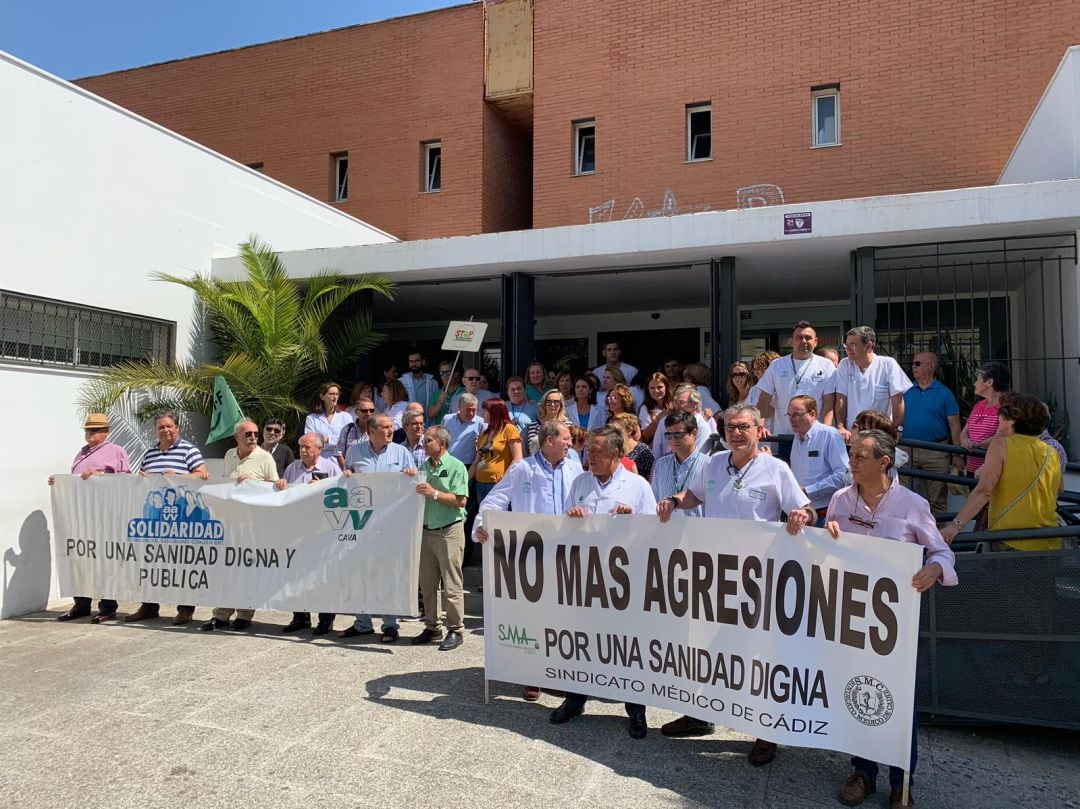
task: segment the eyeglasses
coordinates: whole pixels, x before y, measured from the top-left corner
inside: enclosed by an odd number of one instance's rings
[[[283,433],[283,429],[279,427],[274,427],[268,426],[263,429],[267,433],[275,434],[279,434]]]
[[[751,424],[725,424],[725,430],[732,433],[739,432],[748,433],[757,427],[757,425]]]
[[[550,407],[557,407],[562,405],[562,400],[547,400],[543,402],[543,406]]]
[[[689,434],[688,431],[666,431],[662,434],[666,440],[680,440],[684,438]]]
[[[423,437],[422,442],[426,444],[430,443],[434,443],[437,442],[437,439],[429,437]]]
[[[808,411],[802,411],[798,412],[791,413],[791,412],[787,413],[788,418],[800,418],[806,416],[808,413]]]
[[[256,431],[245,431],[241,434],[246,437],[258,437],[259,433],[256,429]]]
[[[480,381],[481,377],[479,376],[467,376],[463,377],[466,381]]]
[[[849,515],[848,520],[853,524],[868,528],[874,528],[876,525],[876,521],[864,519],[852,514],[853,515]]]

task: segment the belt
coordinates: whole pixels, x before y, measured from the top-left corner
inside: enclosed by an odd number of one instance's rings
[[[459,519],[441,526],[437,527],[431,527],[425,526],[423,530],[434,531],[438,531],[443,530],[451,526],[463,522]]]

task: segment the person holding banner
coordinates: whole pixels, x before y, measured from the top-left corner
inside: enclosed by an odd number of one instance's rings
[[[422,645],[441,639],[439,651],[454,650],[463,643],[464,613],[463,575],[462,570],[465,536],[463,524],[468,496],[468,471],[464,464],[448,452],[451,441],[450,432],[443,425],[428,428],[424,438],[428,459],[418,473],[424,479],[416,485],[416,492],[425,497],[420,562],[419,582],[423,598],[425,629],[411,640],[413,645]],[[441,581],[445,605],[447,634],[443,637],[437,592]]]
[[[108,441],[110,423],[106,414],[94,413],[87,416],[84,425],[84,434],[86,443],[76,455],[71,465],[71,474],[77,474],[85,481],[92,475],[113,474],[127,474],[132,471],[127,453],[121,446]],[[64,622],[91,615],[92,598],[85,596],[75,596],[73,608],[58,616],[56,620]],[[91,618],[91,623],[98,624],[114,619],[118,605],[115,599],[99,598],[99,612]],[[50,486],[54,485],[54,476],[50,476],[48,482]]]
[[[726,440],[731,449],[712,456],[702,465],[685,490],[660,501],[656,510],[661,522],[668,522],[675,509],[690,509],[702,505],[704,517],[742,519],[778,523],[787,512],[787,532],[795,536],[808,524],[812,525],[817,519],[816,513],[787,464],[762,451],[759,445],[763,430],[762,418],[757,408],[746,404],[739,404],[728,408],[723,415]],[[758,738],[749,752],[749,764],[756,766],[767,764],[776,757],[777,744]]]
[[[474,525],[472,536],[473,542],[486,543],[490,536],[483,526],[484,516],[489,511],[512,511],[520,513],[559,515],[563,513],[567,495],[573,481],[584,472],[579,462],[568,456],[571,445],[571,435],[568,425],[550,420],[539,428],[540,449],[520,463],[514,464],[481,502],[479,518]],[[537,701],[540,691],[538,686],[524,686],[523,697],[526,701]]]
[[[257,424],[249,420],[245,420],[238,423],[234,429],[234,436],[237,446],[227,451],[224,460],[224,475],[240,483],[247,480],[274,482],[278,480],[276,462],[269,452],[258,446],[259,429]],[[228,628],[238,632],[250,628],[255,613],[255,609],[217,607],[213,609],[212,618],[200,626],[201,631],[211,631]],[[236,618],[229,622],[235,610]]]
[[[322,453],[326,441],[320,432],[310,432],[302,436],[299,441],[299,450],[300,458],[288,467],[283,476],[274,484],[279,491],[291,485],[305,485],[341,475],[341,469],[337,461],[326,458]],[[311,615],[307,612],[293,612],[292,619],[281,631],[286,634],[311,628]],[[336,617],[336,613],[318,613],[318,622],[312,633],[317,636],[328,634]]]
[[[155,427],[159,443],[147,450],[140,464],[139,475],[190,475],[206,481],[210,477],[200,450],[193,444],[179,437],[178,417],[173,411],[163,411],[155,417]],[[160,607],[159,603],[143,602],[135,613],[125,616],[124,622],[135,622],[158,619]],[[173,625],[185,625],[192,620],[195,609],[194,605],[179,605]]]
[[[956,585],[958,580],[954,567],[954,554],[940,534],[926,499],[899,484],[888,472],[895,462],[896,441],[882,430],[866,430],[851,435],[850,460],[853,484],[836,492],[828,507],[826,527],[832,538],[839,538],[840,533],[859,534],[922,545],[925,550],[925,565],[911,578],[912,587],[921,594],[939,582],[947,586]],[[857,805],[876,790],[878,763],[856,756],[851,759],[853,771],[839,793],[840,802],[849,806]],[[909,781],[905,784],[905,770],[895,766],[889,767],[890,809],[913,805],[909,794],[905,797],[905,786],[909,790],[917,759],[917,736],[913,717],[910,764],[907,770]]]
[[[415,473],[414,460],[410,452],[403,446],[392,442],[394,427],[389,413],[375,412],[368,422],[368,441],[354,445],[346,454],[344,475],[381,472],[403,472],[410,474]],[[371,615],[366,614],[355,614],[354,625],[336,633],[340,639],[373,634]],[[381,643],[395,643],[399,636],[398,616],[394,615],[381,615],[382,626]]]
[[[657,504],[649,483],[642,477],[628,471],[621,462],[624,451],[625,433],[618,427],[610,424],[592,431],[588,443],[589,472],[578,476],[571,485],[565,502],[567,517],[582,518],[590,514],[622,515],[627,514],[651,514],[656,512]],[[549,719],[553,724],[561,724],[583,713],[588,697],[583,694],[567,692],[561,705],[551,712]],[[645,739],[648,730],[645,705],[636,703],[624,703],[629,720],[628,732],[632,739]]]

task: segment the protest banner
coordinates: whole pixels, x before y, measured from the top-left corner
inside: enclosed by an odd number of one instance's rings
[[[187,476],[93,476],[84,481],[77,476],[57,475],[52,490],[54,549],[61,595],[92,594],[126,600],[295,611],[394,614],[415,614],[423,501],[412,478],[399,473],[375,473],[336,478],[277,491],[269,482],[204,482]]]
[[[838,541],[816,528],[792,538],[780,524],[718,519],[676,519],[662,525],[654,516],[590,516],[582,519],[490,511],[484,519],[491,538],[485,546],[485,665],[488,678],[670,709],[777,743],[845,751],[906,769],[910,752],[920,597],[909,582],[922,563],[922,548],[911,544],[843,533]]]

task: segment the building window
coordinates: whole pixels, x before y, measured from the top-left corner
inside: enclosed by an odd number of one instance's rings
[[[840,145],[840,88],[838,84],[812,88],[812,120],[813,132],[812,147],[818,147]]]
[[[698,103],[686,106],[687,156],[688,161],[698,161],[711,159],[711,105],[707,103]]]
[[[332,159],[334,183],[333,201],[338,202],[343,202],[348,200],[348,185],[349,163],[348,153],[332,154]]]
[[[0,359],[28,362],[43,365],[106,368],[125,361],[153,359],[168,363],[174,356],[175,323],[78,305],[0,290]]]
[[[581,121],[573,123],[574,143],[574,174],[579,175],[595,174],[595,121],[591,119],[586,121]]]
[[[430,142],[423,144],[424,164],[424,192],[436,192],[441,190],[441,142]]]

